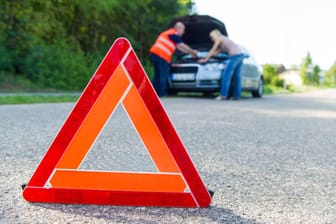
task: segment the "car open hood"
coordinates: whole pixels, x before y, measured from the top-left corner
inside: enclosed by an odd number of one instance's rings
[[[208,34],[214,29],[219,29],[223,35],[228,36],[224,23],[217,19],[213,17],[206,15],[188,15],[179,17],[173,19],[169,25],[172,28],[176,22],[180,21],[184,23],[186,27],[184,35],[182,37],[183,42],[195,49],[202,50],[209,50],[213,44]]]
[[[208,51],[201,51],[199,52],[198,53],[197,58],[193,58],[191,55],[187,54],[183,54],[179,55],[179,57],[172,63],[178,63],[176,64],[183,63],[197,63],[198,59],[201,58],[205,57],[208,53]],[[208,61],[208,63],[214,63],[223,62],[223,61],[228,59],[229,57],[229,55],[223,52],[211,57]]]

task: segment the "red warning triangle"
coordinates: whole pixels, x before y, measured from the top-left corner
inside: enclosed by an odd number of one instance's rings
[[[69,203],[144,206],[208,207],[211,201],[211,197],[192,161],[171,122],[130,44],[126,38],[119,38],[114,43],[88,84],[39,165],[23,192],[23,197],[31,202]],[[111,114],[119,104],[123,105],[154,163],[158,172],[125,172],[81,170],[79,167]]]

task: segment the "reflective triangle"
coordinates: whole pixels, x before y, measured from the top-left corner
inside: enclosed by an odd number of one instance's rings
[[[171,122],[140,63],[127,39],[121,37],[115,41],[93,76],[50,146],[47,152],[24,190],[23,195],[26,200],[32,202],[65,203],[96,204],[143,206],[205,207],[209,206],[211,197],[184,146]],[[157,172],[134,172],[96,171],[79,169],[80,165],[111,115],[119,104],[123,106],[156,167]]]

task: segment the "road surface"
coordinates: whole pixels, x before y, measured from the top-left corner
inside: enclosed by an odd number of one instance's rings
[[[93,205],[35,204],[26,202],[22,197],[21,185],[29,180],[54,137],[74,105],[73,103],[36,104],[26,105],[0,105],[0,183],[0,223],[162,223],[336,223],[336,89],[330,89],[305,93],[285,95],[266,96],[261,99],[245,98],[239,101],[217,101],[208,98],[194,97],[183,97],[163,98],[162,102],[201,176],[209,189],[215,192],[210,208],[203,209],[101,206]],[[80,168],[89,169],[139,171],[156,171],[122,107],[118,107],[82,164]]]

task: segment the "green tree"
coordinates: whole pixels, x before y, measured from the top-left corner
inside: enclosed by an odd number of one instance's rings
[[[41,0],[1,0],[0,13],[0,77],[7,73],[26,78],[42,87],[78,90],[82,89],[115,39],[121,36],[128,38],[131,42],[136,52],[143,64],[148,64],[148,50],[158,34],[165,29],[172,18],[185,14],[191,5],[191,0],[149,0],[135,1],[113,0],[51,0],[47,1]]]
[[[304,84],[311,84],[312,82],[312,75],[310,71],[312,64],[312,59],[310,54],[309,51],[305,57],[304,57],[300,67],[299,72]]]
[[[336,87],[336,61],[335,61],[328,71],[325,73],[324,80],[324,84],[328,86]]]
[[[312,81],[313,85],[319,85],[320,83],[320,74],[321,70],[319,66],[317,65],[316,64],[313,68],[313,70]]]
[[[278,70],[276,66],[269,64],[267,64],[263,66],[263,71],[264,83],[267,84],[271,84],[272,80],[272,78],[278,75]]]

